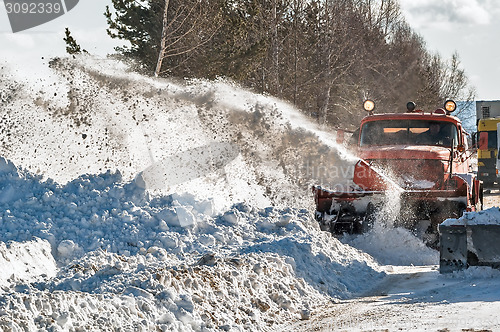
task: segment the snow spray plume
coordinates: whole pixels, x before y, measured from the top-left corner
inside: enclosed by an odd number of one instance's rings
[[[5,143],[0,149],[0,153],[17,164],[63,183],[71,180],[87,172],[97,174],[108,169],[118,169],[126,181],[137,177],[139,183],[150,190],[166,193],[185,191],[201,195],[209,190],[226,205],[243,200],[255,205],[312,206],[311,185],[323,184],[332,187],[349,188],[356,159],[349,156],[343,147],[335,143],[335,136],[321,131],[290,105],[280,100],[246,91],[229,82],[194,80],[187,82],[148,78],[129,72],[118,62],[97,60],[87,57],[51,59],[52,77],[23,83],[25,87],[11,97],[2,114],[16,130],[10,137],[0,135],[4,142],[9,140],[10,148]],[[16,83],[26,79],[12,78]]]
[[[139,174],[136,179],[138,185],[146,189],[153,190],[160,190],[166,187],[187,182],[194,179],[205,176],[210,173],[222,169],[237,157],[239,153],[238,145],[227,143],[211,143],[207,145],[181,152],[175,155],[154,163]]]
[[[384,197],[381,205],[375,216],[374,227],[374,231],[381,233],[385,232],[386,227],[390,229],[394,227],[398,220],[400,216],[401,208],[401,197],[402,191],[400,187],[399,188],[399,183],[395,183],[397,187],[400,190],[388,190],[384,193]],[[386,167],[377,167],[377,170],[392,181],[392,179],[398,179],[390,168]]]

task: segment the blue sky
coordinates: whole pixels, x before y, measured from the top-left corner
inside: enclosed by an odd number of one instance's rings
[[[440,53],[446,60],[456,51],[460,56],[461,61],[472,85],[476,87],[478,100],[500,99],[500,90],[496,79],[500,76],[500,21],[496,18],[500,16],[500,0],[401,0],[400,2],[405,16],[410,25],[424,38],[430,51]],[[114,46],[119,45],[119,41],[113,40],[106,35],[106,21],[103,15],[106,5],[110,4],[111,0],[81,0],[73,10],[62,16],[41,26],[26,31],[13,34],[11,30],[3,2],[0,0],[0,57],[9,61],[34,64],[50,57],[65,54],[64,28],[69,27],[73,35],[81,45],[91,53],[102,56],[112,52]]]

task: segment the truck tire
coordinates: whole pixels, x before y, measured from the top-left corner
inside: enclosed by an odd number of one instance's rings
[[[461,217],[466,210],[466,206],[462,203],[452,202],[448,201],[444,202],[439,210],[431,214],[430,216],[432,231],[437,234],[438,225],[448,218],[455,218],[457,219]]]
[[[361,233],[365,233],[370,231],[373,227],[375,222],[377,211],[378,211],[374,204],[370,202],[367,206],[365,215],[362,222],[361,229]]]

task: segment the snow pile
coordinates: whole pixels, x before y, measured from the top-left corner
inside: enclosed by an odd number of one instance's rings
[[[397,227],[390,227],[386,225],[375,223],[374,228],[370,231],[359,236],[345,237],[342,242],[350,245],[360,250],[369,254],[381,264],[388,265],[434,265],[439,263],[439,252],[426,246],[422,240],[417,237],[408,229]]]
[[[377,265],[370,257],[343,244],[312,226],[309,211],[300,209],[253,208],[244,204],[235,205],[223,214],[211,216],[213,209],[212,202],[198,200],[189,194],[152,197],[133,181],[124,182],[119,173],[82,176],[62,186],[18,169],[9,161],[0,158],[0,182],[4,188],[17,188],[1,201],[0,223],[3,230],[0,239],[4,242],[16,240],[34,244],[32,249],[47,258],[29,266],[31,275],[38,273],[41,278],[29,285],[13,279],[3,281],[1,325],[6,328],[43,329],[55,328],[74,329],[107,329],[117,325],[145,331],[154,329],[193,330],[220,328],[228,330],[235,328],[256,329],[291,319],[307,318],[313,308],[331,298],[346,298],[366,289],[382,275]],[[51,260],[49,244],[60,269],[55,273],[46,262]],[[44,240],[29,242],[33,237]]]
[[[455,219],[451,218],[444,221],[442,225],[448,226],[459,225],[469,226],[474,225],[500,225],[500,209],[497,207],[493,207],[488,209],[477,212],[464,212],[461,218]]]
[[[500,277],[500,270],[496,269],[486,266],[471,266],[466,269],[458,271],[454,271],[453,273],[449,274],[442,274],[443,278],[454,278],[473,279],[490,279],[494,278],[498,280]]]
[[[8,284],[10,282],[14,282],[18,283],[35,281],[40,277],[44,279],[54,277],[57,271],[56,263],[51,253],[51,245],[46,241],[38,239],[32,241],[27,241],[23,243],[14,242],[0,243],[0,264],[2,268],[0,271],[0,285]]]

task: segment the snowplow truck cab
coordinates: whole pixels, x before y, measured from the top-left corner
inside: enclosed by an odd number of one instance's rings
[[[355,165],[351,186],[340,191],[318,186],[313,187],[316,206],[315,216],[322,229],[337,234],[346,233],[359,233],[370,229],[379,212],[384,211],[382,216],[386,218],[391,214],[394,224],[412,229],[417,226],[417,222],[426,221],[428,231],[437,234],[437,225],[446,219],[460,217],[464,211],[475,211],[481,206],[482,196],[482,184],[472,171],[470,161],[471,153],[468,149],[467,134],[458,118],[451,115],[457,105],[451,100],[446,101],[445,106],[432,112],[426,112],[415,109],[415,104],[411,102],[407,104],[407,113],[373,114],[374,103],[368,99],[365,103],[365,109],[370,113],[361,122],[355,150],[359,160]]]

